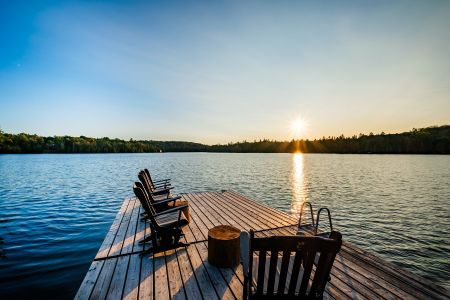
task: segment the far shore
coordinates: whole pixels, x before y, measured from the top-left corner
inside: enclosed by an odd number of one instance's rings
[[[443,125],[412,130],[408,132],[392,134],[361,134],[350,137],[341,136],[335,137],[325,137],[313,140],[305,140],[301,139],[288,141],[279,141],[264,139],[250,142],[246,141],[224,144],[209,145],[198,143],[182,141],[126,140],[106,138],[95,138],[83,136],[76,137],[62,136],[45,137],[23,133],[15,134],[4,133],[0,129],[0,154],[35,154],[44,153],[48,154],[91,153],[147,153],[170,152],[200,152],[223,153],[323,153],[346,154],[450,154],[450,125]]]

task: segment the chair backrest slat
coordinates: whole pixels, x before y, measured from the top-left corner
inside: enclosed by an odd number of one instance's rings
[[[149,201],[147,197],[147,194],[144,189],[141,182],[135,182],[134,186],[133,187],[133,191],[143,207],[150,220],[155,226],[159,226],[155,219],[154,218],[154,214],[155,216],[156,212],[153,207]]]
[[[259,251],[258,273],[257,282],[257,288],[256,293],[257,295],[261,295],[263,294],[264,280],[265,274],[266,260],[267,252],[264,250],[260,250],[262,251]]]
[[[277,294],[284,294],[285,292],[286,279],[287,277],[291,253],[290,251],[285,250],[282,255],[280,271],[279,277],[278,288]]]
[[[145,191],[142,188],[142,184],[139,182],[135,182],[133,188],[135,195],[138,199],[143,207],[146,213],[149,214],[151,213],[151,208],[149,204],[146,199]]]
[[[147,192],[147,193],[151,194],[153,191],[154,190],[150,183],[150,182],[147,176],[144,171],[140,171],[138,175],[139,180],[141,181],[144,187]]]
[[[295,292],[297,286],[297,282],[298,280],[301,267],[302,259],[302,254],[301,250],[295,252],[295,255],[292,267],[290,282],[288,291],[288,295],[292,296],[296,293]]]
[[[275,278],[277,274],[277,267],[278,255],[278,251],[274,250],[276,251],[271,251],[270,260],[269,270],[268,274],[267,291],[266,293],[269,295],[272,295],[274,290]]]
[[[313,265],[316,252],[312,249],[306,249],[303,253],[302,262],[303,260],[303,276],[302,276],[300,288],[299,293],[300,296],[305,296],[306,294],[307,289],[312,270]]]
[[[155,186],[150,173],[148,169],[146,168],[145,167],[144,172],[145,174],[148,179],[149,182],[152,188]]]

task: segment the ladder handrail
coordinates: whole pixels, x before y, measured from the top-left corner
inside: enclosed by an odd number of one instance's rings
[[[299,220],[298,224],[298,228],[299,228],[303,225],[301,223],[303,212],[304,206],[307,205],[309,206],[311,217],[311,225],[315,226],[314,225],[314,218],[312,204],[310,202],[306,201],[302,203],[301,207]]]
[[[315,235],[317,235],[318,229],[319,224],[320,214],[323,210],[326,210],[327,212],[330,226],[330,230],[332,233],[333,229],[331,218],[331,214],[330,211],[327,207],[323,207],[321,208],[320,208],[317,214],[315,230]]]

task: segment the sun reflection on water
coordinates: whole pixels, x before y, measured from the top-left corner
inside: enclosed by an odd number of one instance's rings
[[[293,198],[290,209],[292,214],[298,215],[300,211],[301,206],[306,199],[307,195],[306,190],[306,181],[304,171],[304,153],[294,153],[292,159],[293,167],[291,183],[292,187],[293,194]]]

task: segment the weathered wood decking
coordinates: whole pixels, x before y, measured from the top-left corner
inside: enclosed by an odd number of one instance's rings
[[[295,234],[297,219],[275,209],[262,205],[235,192],[209,192],[186,194],[181,195],[190,202],[191,222],[185,231],[185,239],[192,244],[188,247],[160,254],[153,257],[149,256],[139,257],[144,247],[137,242],[149,234],[149,226],[138,219],[142,209],[137,199],[126,199],[120,209],[75,298],[80,299],[222,299],[242,299],[243,278],[241,265],[235,269],[218,269],[207,262],[207,235],[208,229],[221,224],[229,224],[243,230],[253,229],[260,230],[259,235]],[[431,282],[401,269],[366,251],[345,242],[334,264],[331,281],[327,286],[325,298],[332,299],[449,299],[448,291],[435,285]]]

